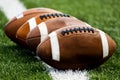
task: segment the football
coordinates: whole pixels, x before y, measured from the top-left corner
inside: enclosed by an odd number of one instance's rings
[[[54,13],[61,13],[61,12],[48,8],[32,8],[34,9],[29,9],[19,14],[9,21],[5,26],[4,31],[9,38],[13,41],[17,43],[16,37],[16,33],[20,26],[21,26],[29,19],[39,14],[43,15],[41,14]]]
[[[111,57],[114,52],[116,48],[116,44],[112,38],[108,35],[102,31],[98,29],[90,27],[72,26],[73,27],[67,26],[69,27],[64,27],[52,32],[43,40],[41,44],[38,45],[36,53],[42,60],[51,66],[55,68],[64,70],[69,69],[74,69],[72,70],[81,69],[79,70],[88,69],[92,69],[97,67],[104,63],[110,57]]]
[[[30,50],[35,51],[36,51],[36,48],[40,42],[44,40],[46,37],[47,35],[48,37],[48,34],[55,30],[59,29],[60,28],[72,25],[75,25],[86,26],[90,27],[91,26],[86,23],[74,18],[66,17],[61,17],[59,18],[54,18],[43,22],[36,27],[28,33],[26,40],[26,42]]]
[[[42,22],[47,21],[45,20],[49,20],[54,18],[67,17],[72,17],[66,14],[58,13],[52,13],[50,14],[39,15],[37,16],[32,18],[27,21],[20,27],[16,33],[16,37],[20,45],[23,46],[27,47],[26,42],[26,40],[27,34],[39,24]],[[52,27],[51,26],[51,28],[52,28]]]

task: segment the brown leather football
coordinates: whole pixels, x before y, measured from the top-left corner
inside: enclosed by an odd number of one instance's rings
[[[18,30],[16,34],[16,37],[20,44],[20,45],[24,46],[28,46],[26,44],[26,40],[27,34],[39,24],[42,22],[47,21],[45,20],[49,20],[54,18],[67,17],[71,17],[69,15],[60,13],[51,13],[51,14],[37,15],[37,16],[30,19],[21,26]],[[51,26],[51,28],[52,28],[52,27]]]
[[[29,9],[20,14],[16,16],[5,25],[5,29],[4,30],[7,36],[13,41],[17,43],[16,37],[16,33],[20,26],[24,24],[22,23],[24,23],[29,19],[39,14],[53,13],[61,13],[61,12],[48,8],[32,8],[34,9]]]
[[[44,40],[48,34],[55,30],[59,29],[60,28],[72,25],[88,26],[91,26],[86,23],[74,18],[68,17],[61,17],[59,18],[54,18],[41,23],[42,24],[40,24],[28,33],[26,40],[26,42],[28,46],[30,49],[30,50],[35,51],[36,51],[36,48],[40,42]]]
[[[102,31],[98,29],[90,27],[73,26],[71,27],[64,27],[55,31],[51,32],[41,44],[38,45],[37,50],[36,52],[39,57],[48,64],[53,67],[59,69],[81,69],[79,70],[86,69],[90,69],[95,68],[99,66],[107,60],[108,60],[109,57],[112,56],[112,55],[116,48],[116,44],[113,39]]]

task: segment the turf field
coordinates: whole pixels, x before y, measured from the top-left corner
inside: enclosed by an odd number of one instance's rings
[[[102,30],[111,36],[115,41],[117,45],[117,47],[116,51],[110,59],[98,68],[93,70],[89,70],[88,73],[89,78],[90,76],[90,80],[119,80],[120,78],[120,8],[120,1],[118,0],[74,0],[30,0],[21,0],[21,1],[27,8],[40,7],[46,7],[55,9],[74,16],[88,23],[94,27],[98,28]],[[7,22],[8,21],[4,14],[0,11],[0,80],[52,80],[51,78],[48,74],[45,67],[42,63],[42,62],[34,58],[30,51],[22,48],[14,43],[6,37],[4,31],[3,32],[4,26]]]

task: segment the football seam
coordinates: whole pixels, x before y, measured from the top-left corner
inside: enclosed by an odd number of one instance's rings
[[[64,37],[65,34],[69,35],[69,33],[72,33],[73,35],[73,31],[74,32],[78,33],[79,30],[80,34],[82,32],[86,33],[86,32],[90,33],[90,32],[94,33],[95,31],[93,28],[85,27],[80,28],[82,27],[75,27],[77,28],[73,28],[67,29],[62,31],[61,33]]]
[[[24,37],[17,36],[16,35],[17,40],[20,40],[25,42],[27,40],[22,38]]]
[[[25,39],[27,40],[36,38],[40,38],[40,36],[34,36],[36,37],[31,37]]]
[[[50,13],[52,14],[49,13],[47,14],[45,14],[38,17],[42,20],[49,18],[53,18],[60,17],[71,17],[67,14],[63,14],[57,13]]]

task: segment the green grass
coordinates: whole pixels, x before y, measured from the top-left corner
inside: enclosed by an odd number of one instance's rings
[[[76,0],[46,0],[48,1],[42,0],[21,0],[27,8],[40,7],[46,7],[55,9],[74,16],[88,23],[94,27],[98,28],[102,30],[112,37],[115,41],[117,45],[117,47],[116,51],[110,59],[102,65],[96,69],[91,70],[87,71],[89,72],[89,76],[91,80],[119,80],[120,78],[120,26],[119,28],[120,24],[120,1],[118,0]],[[49,75],[48,75],[44,66],[41,61],[36,60],[31,54],[30,56],[30,51],[29,51],[18,46],[7,38],[4,33],[3,30],[4,26],[7,22],[7,20],[2,12],[0,12],[0,80],[33,80],[37,79],[42,80],[49,80],[51,79]]]

